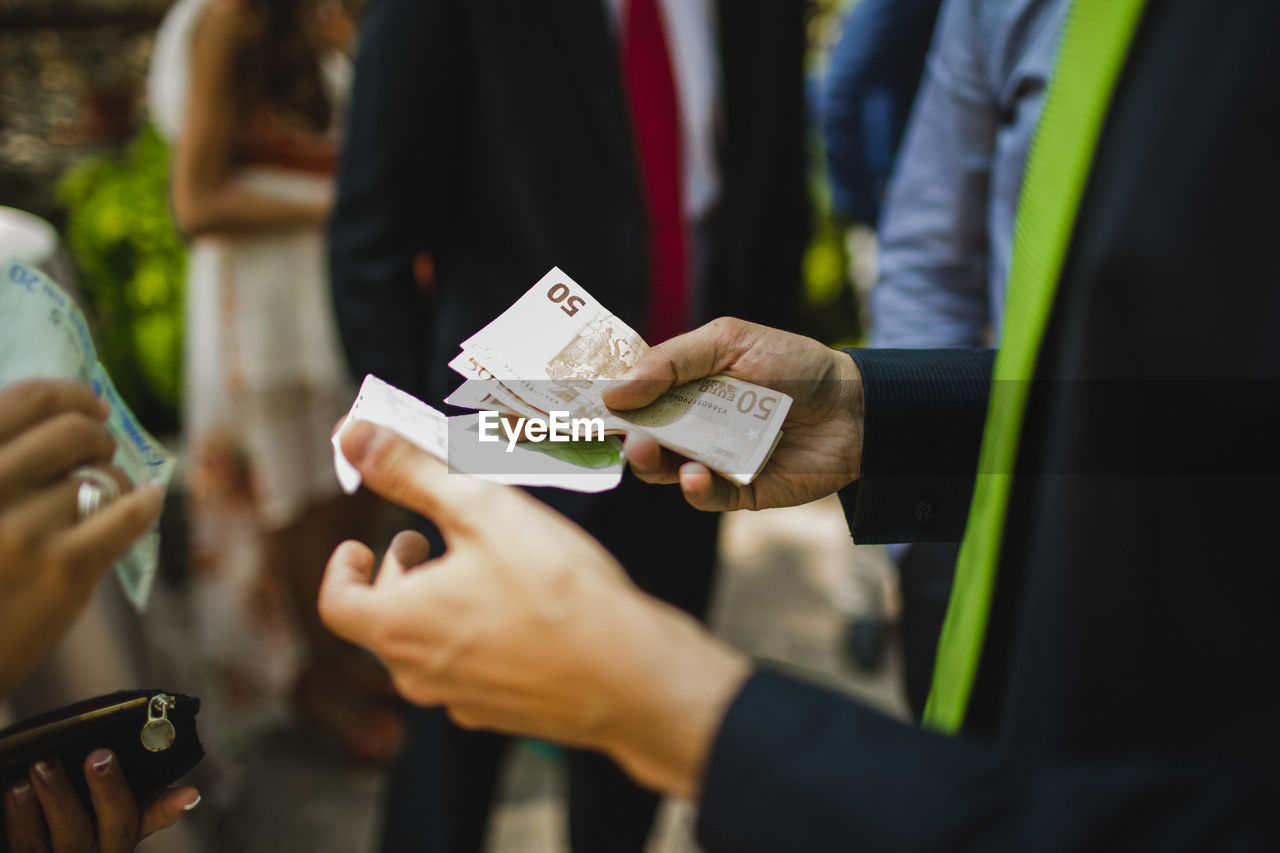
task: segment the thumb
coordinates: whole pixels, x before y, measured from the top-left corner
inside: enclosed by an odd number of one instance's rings
[[[644,406],[656,399],[672,387],[721,372],[734,362],[746,349],[746,333],[752,324],[732,318],[720,318],[697,329],[664,342],[648,350],[624,376],[605,391],[603,398],[606,405],[613,409],[628,410]]]
[[[446,464],[392,430],[366,421],[357,421],[346,426],[341,441],[343,454],[360,472],[363,484],[372,491],[401,506],[419,513],[435,522],[447,541],[454,534],[479,527],[487,514],[487,508],[500,486],[478,480],[467,475],[450,472]]]

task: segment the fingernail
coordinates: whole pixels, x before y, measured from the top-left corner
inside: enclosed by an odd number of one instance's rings
[[[355,421],[349,425],[344,434],[342,441],[342,449],[349,462],[356,466],[367,454],[369,449],[377,438],[379,431],[377,426],[367,421]]]
[[[164,496],[167,491],[167,484],[160,480],[151,480],[146,483],[145,486],[159,495]]]
[[[45,783],[51,783],[55,777],[55,769],[51,763],[42,760],[34,763],[33,768],[37,776]]]
[[[202,800],[202,795],[197,792],[195,799],[188,803],[182,806],[183,810],[189,812],[196,808]]]
[[[430,543],[417,531],[406,530],[396,534],[389,546],[389,551],[402,566],[409,568],[422,564],[430,558]]]
[[[109,403],[104,399],[98,397],[98,404],[105,418],[109,418],[111,413],[111,408]]]
[[[20,805],[25,805],[28,800],[30,793],[30,785],[26,782],[21,782],[11,787],[10,792],[15,802]]]
[[[106,776],[111,770],[113,766],[115,757],[113,753],[108,750],[98,750],[90,754],[89,758],[91,767],[94,773],[100,776]]]

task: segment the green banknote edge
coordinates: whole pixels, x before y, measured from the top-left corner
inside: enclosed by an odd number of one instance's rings
[[[523,449],[540,452],[569,464],[588,469],[602,469],[620,464],[622,441],[615,436],[607,436],[602,440],[580,440],[565,442],[521,442],[519,446]]]

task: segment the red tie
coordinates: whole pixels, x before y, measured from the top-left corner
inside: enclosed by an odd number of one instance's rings
[[[647,343],[656,344],[689,329],[689,258],[682,203],[680,121],[676,88],[661,16],[655,0],[627,0],[623,18],[622,63],[649,222],[649,285]]]

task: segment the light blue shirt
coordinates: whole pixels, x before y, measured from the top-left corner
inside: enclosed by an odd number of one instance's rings
[[[916,348],[989,346],[996,339],[1002,314],[1016,207],[1027,153],[1038,120],[1067,0],[947,0],[941,11],[919,93],[887,194],[880,229],[879,277],[871,293],[871,346]]]

